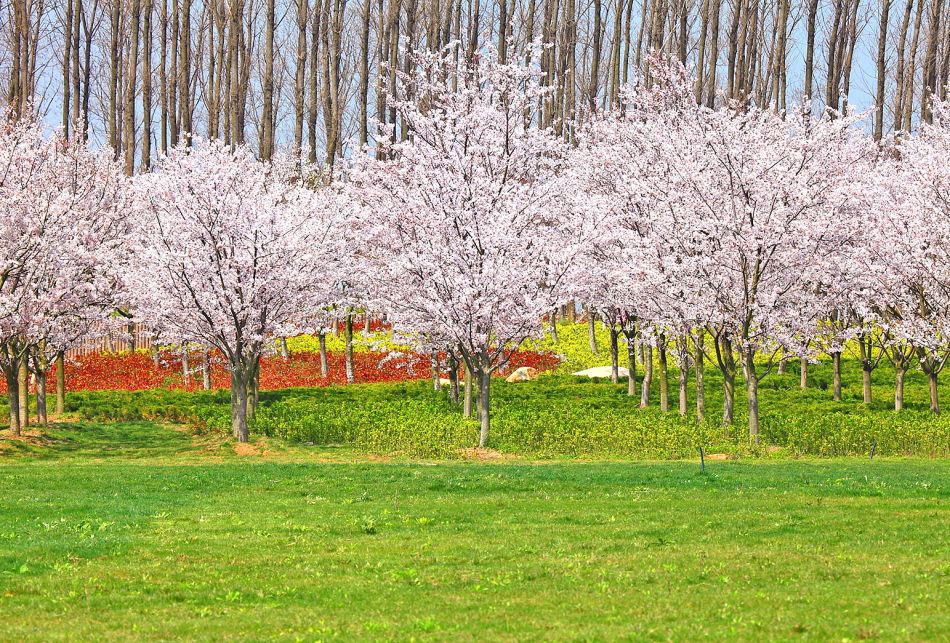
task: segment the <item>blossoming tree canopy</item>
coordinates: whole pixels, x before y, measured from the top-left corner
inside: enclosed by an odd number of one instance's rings
[[[584,232],[569,215],[562,183],[557,180],[563,170],[568,146],[535,121],[538,108],[547,95],[537,67],[518,63],[502,64],[491,50],[469,62],[455,62],[450,51],[417,54],[413,73],[398,73],[400,88],[395,95],[408,98],[390,102],[406,125],[405,140],[382,144],[379,149],[354,159],[351,175],[353,192],[364,205],[359,228],[364,239],[365,261],[378,279],[373,299],[398,329],[443,339],[456,345],[463,360],[479,378],[481,401],[481,445],[487,444],[489,428],[489,376],[506,362],[506,352],[540,331],[541,318],[560,300],[566,270]]]
[[[248,390],[265,342],[275,334],[285,334],[326,302],[338,278],[338,267],[345,253],[341,239],[340,217],[345,216],[345,204],[336,193],[315,191],[288,181],[266,163],[258,162],[243,147],[233,151],[217,143],[199,141],[194,148],[172,150],[153,172],[135,179],[136,211],[135,259],[129,269],[130,296],[136,318],[159,330],[161,340],[171,343],[197,342],[220,350],[227,358],[231,374],[233,431],[237,440],[246,442]]]
[[[891,157],[883,160],[875,172],[878,200],[869,211],[868,228],[872,250],[868,268],[882,288],[875,310],[878,323],[895,341],[914,347],[921,368],[928,377],[931,412],[939,412],[937,377],[950,358],[950,159],[950,103],[936,103],[934,107],[934,123],[923,123],[918,134],[899,141]],[[898,393],[902,395],[902,381],[898,381]]]
[[[122,174],[107,153],[90,151],[83,142],[65,138],[59,132],[47,137],[37,122],[27,119],[3,122],[0,128],[0,344],[0,363],[7,380],[10,403],[10,419],[14,434],[19,430],[17,388],[19,367],[32,351],[34,359],[64,349],[85,336],[91,326],[89,320],[103,316],[115,304],[121,292],[117,271],[124,258],[126,229],[123,208],[124,183]]]
[[[732,421],[732,387],[735,380],[734,347],[742,355],[750,405],[750,434],[758,434],[757,383],[761,376],[754,358],[756,351],[767,356],[780,348],[798,353],[828,305],[820,295],[829,261],[840,245],[842,221],[836,211],[850,196],[848,191],[855,164],[869,153],[869,142],[855,130],[856,117],[804,117],[806,110],[792,109],[785,116],[752,107],[709,109],[695,102],[685,73],[672,73],[658,65],[657,81],[669,83],[666,91],[640,89],[628,95],[629,109],[622,117],[608,117],[593,129],[590,173],[602,166],[621,180],[602,179],[592,187],[602,198],[613,199],[609,228],[619,231],[618,249],[638,248],[637,254],[648,259],[653,276],[645,281],[653,293],[655,323],[674,325],[706,324],[716,339],[716,355],[726,386],[724,421]],[[655,292],[667,292],[673,297],[657,298]]]

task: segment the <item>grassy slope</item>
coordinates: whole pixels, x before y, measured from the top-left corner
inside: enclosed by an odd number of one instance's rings
[[[236,456],[228,444],[203,441],[146,422],[115,425],[75,425],[50,432],[55,442],[21,446],[19,455],[0,454],[0,640],[169,638],[220,639],[504,639],[842,639],[933,640],[950,638],[949,464],[945,461],[903,460],[748,461],[712,462],[705,477],[694,463],[475,463],[373,462],[340,450],[269,445],[271,456]]]

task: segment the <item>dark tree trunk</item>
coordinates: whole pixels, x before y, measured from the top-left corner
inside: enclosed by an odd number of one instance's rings
[[[458,404],[460,400],[459,379],[459,361],[457,357],[454,353],[450,353],[448,357],[449,381],[450,379],[449,395],[450,399],[453,404]]]

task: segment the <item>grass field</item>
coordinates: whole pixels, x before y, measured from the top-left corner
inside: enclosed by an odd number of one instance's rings
[[[764,640],[948,640],[950,630],[950,462],[909,458],[711,461],[704,476],[696,462],[534,462],[517,458],[485,462],[435,462],[362,456],[346,448],[306,447],[261,437],[241,456],[230,443],[145,422],[60,425],[26,447],[0,456],[0,639],[16,641],[162,639],[219,640]]]

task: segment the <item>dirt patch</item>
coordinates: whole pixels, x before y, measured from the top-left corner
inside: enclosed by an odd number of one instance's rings
[[[733,454],[715,453],[705,455],[705,460],[737,460],[740,456]]]
[[[503,453],[493,449],[477,447],[459,449],[458,453],[464,458],[462,459],[484,461],[500,461],[520,459],[521,456]]]
[[[22,431],[21,435],[17,436],[10,434],[8,430],[0,432],[0,441],[21,442],[36,445],[48,445],[57,442],[56,439],[44,433],[40,430],[27,430]]]
[[[242,456],[255,456],[266,457],[274,454],[269,449],[268,451],[266,442],[261,443],[238,443],[233,446],[235,454]]]

